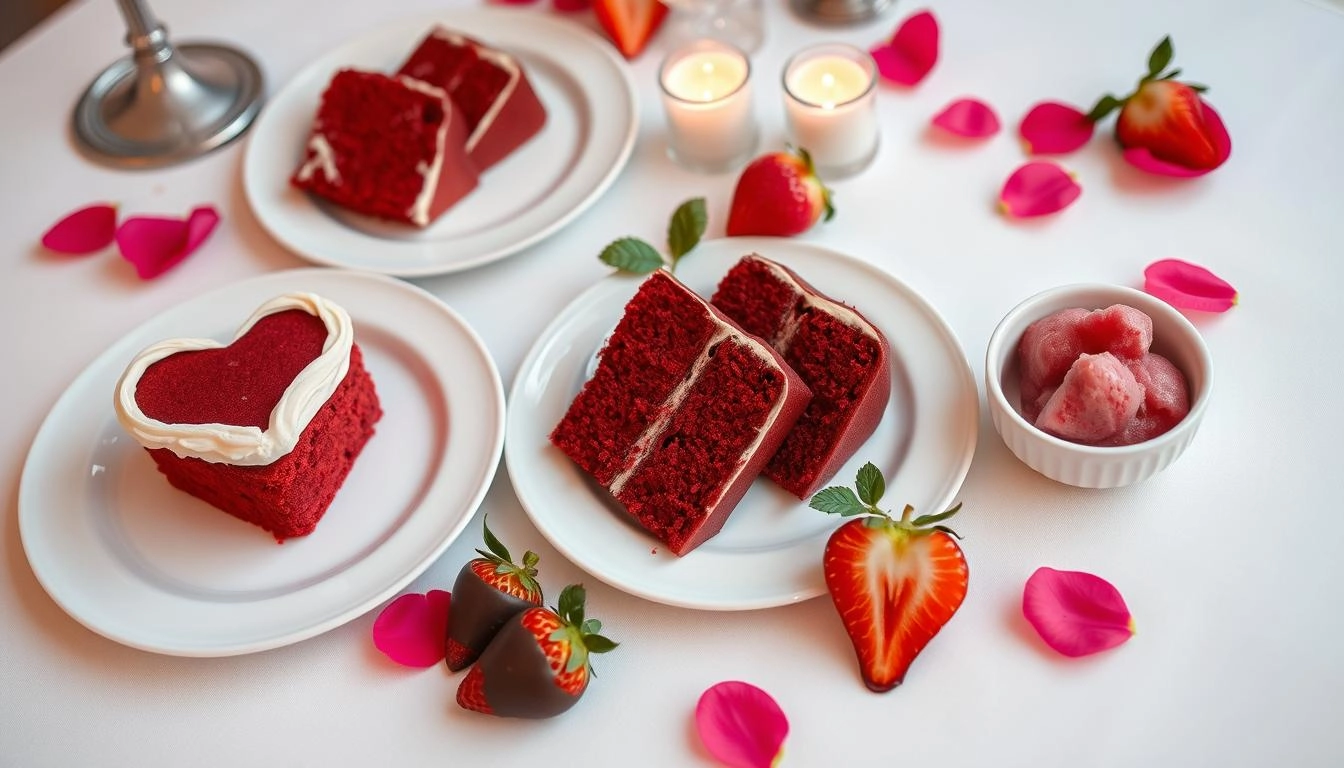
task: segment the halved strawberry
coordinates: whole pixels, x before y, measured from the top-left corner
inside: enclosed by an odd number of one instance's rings
[[[659,0],[594,0],[593,5],[597,20],[608,36],[626,58],[633,58],[641,52],[663,22],[668,12],[668,7]]]
[[[590,654],[608,652],[618,645],[599,633],[602,622],[584,616],[585,591],[581,585],[570,585],[561,592],[558,609],[530,608],[512,618],[494,638],[458,688],[457,703],[464,708],[499,716],[533,718],[543,718],[561,714],[575,704],[585,691],[591,675]]]
[[[492,533],[483,519],[483,536],[488,551],[476,550],[482,556],[466,563],[459,572],[452,591],[453,605],[445,641],[445,660],[450,670],[457,671],[471,664],[487,646],[496,633],[510,618],[529,607],[541,605],[543,600],[542,590],[536,579],[538,556],[532,551],[526,551],[521,566],[513,563],[509,551]]]
[[[813,509],[853,518],[834,531],[825,548],[823,562],[826,585],[857,654],[861,675],[869,690],[885,692],[900,684],[914,659],[958,609],[966,596],[969,572],[965,559],[951,531],[940,524],[958,511],[960,504],[943,513],[912,518],[913,508],[906,505],[899,521],[876,507],[886,487],[880,471],[870,462],[861,467],[856,480],[857,493],[846,487],[830,487],[818,492],[809,503]]]

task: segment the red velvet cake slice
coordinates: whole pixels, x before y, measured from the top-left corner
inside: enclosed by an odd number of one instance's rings
[[[468,121],[442,89],[414,79],[346,69],[337,73],[325,90],[306,146],[305,158],[291,179],[291,183],[355,212],[425,227],[477,186],[479,172],[467,153]]]
[[[789,269],[753,253],[743,258],[721,281],[711,302],[748,332],[764,338],[803,379],[814,394],[810,405],[764,470],[765,475],[801,499],[808,499],[828,481],[876,429],[890,396],[891,384],[887,342],[881,333],[858,312],[823,295]]]
[[[770,346],[749,335],[662,269],[647,279],[625,307],[624,315],[603,348],[593,377],[584,385],[549,439],[615,497],[636,521],[680,556],[716,534],[811,398],[807,387]]]
[[[208,339],[172,339],[152,345],[134,358],[117,385],[115,406],[120,423],[146,449],[171,484],[239,518],[264,528],[280,540],[313,532],[383,414],[373,383],[365,369],[349,316],[340,306],[313,294],[292,293],[267,301],[249,318],[228,347]]]
[[[546,111],[534,91],[519,61],[510,55],[437,25],[401,67],[398,74],[424,81],[446,91],[463,113],[469,129],[466,148],[477,168],[484,171],[510,154],[540,131],[546,121]]]

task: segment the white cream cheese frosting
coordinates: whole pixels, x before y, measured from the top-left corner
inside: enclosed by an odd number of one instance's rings
[[[268,465],[292,451],[302,433],[347,375],[353,341],[353,328],[349,315],[338,305],[315,294],[298,292],[278,296],[261,305],[238,330],[235,340],[246,334],[257,322],[268,315],[299,309],[320,318],[329,332],[321,353],[294,378],[272,411],[266,431],[257,427],[221,424],[170,424],[153,419],[142,412],[136,401],[136,387],[144,372],[156,362],[181,352],[227,347],[216,340],[183,338],[161,341],[143,350],[132,361],[116,385],[114,405],[119,423],[143,446],[151,449],[166,448],[181,458],[194,457],[208,462],[247,466]]]

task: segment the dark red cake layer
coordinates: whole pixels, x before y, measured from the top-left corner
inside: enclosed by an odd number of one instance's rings
[[[136,384],[135,399],[143,414],[162,422],[180,424],[201,424],[218,423],[267,428],[272,410],[298,373],[320,355],[329,333],[321,318],[296,308],[262,317],[242,338],[223,348],[177,353],[151,365]]]
[[[271,464],[262,466],[238,466],[175,456],[169,449],[153,449],[148,452],[171,484],[236,517],[266,529],[279,540],[311,533],[325,512],[373,431],[382,413],[374,385],[363,366],[361,349],[356,345],[352,348],[349,370],[344,380],[302,433],[294,450]]]
[[[293,184],[360,213],[424,226],[477,186],[478,175],[475,165],[468,159],[465,145],[469,129],[466,122],[446,93],[417,82],[373,72],[342,70],[335,75],[323,94],[303,163],[292,179]],[[433,198],[422,221],[414,220],[413,209],[428,184]],[[440,143],[440,129],[447,127],[446,138]],[[434,167],[438,168],[437,178],[427,178]]]
[[[640,524],[666,543],[673,553],[683,554],[717,533],[766,461],[776,449],[811,397],[806,387],[778,355],[757,339],[764,356],[752,352],[742,331],[665,271],[649,276],[625,308],[625,313],[603,350],[594,376],[587,382],[551,435],[553,443],[610,491]],[[779,409],[773,424],[767,419],[777,405]]]
[[[506,157],[539,132],[546,121],[546,112],[518,60],[500,51],[438,26],[419,45],[398,71],[402,75],[420,80],[445,90],[466,118],[469,127],[467,146],[472,162],[483,172]]]
[[[801,499],[808,499],[827,482],[877,428],[890,395],[890,376],[885,338],[861,317],[862,328],[842,319],[844,306],[821,294],[791,271],[753,254],[741,260],[720,283],[712,303],[749,332],[768,340],[813,391],[813,399],[777,453],[765,467],[764,474]],[[798,287],[779,277],[775,269],[784,269]]]

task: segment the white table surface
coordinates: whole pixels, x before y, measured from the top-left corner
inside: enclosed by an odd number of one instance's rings
[[[130,650],[82,628],[44,594],[22,554],[16,494],[28,445],[61,391],[98,352],[152,315],[221,283],[306,264],[261,231],[240,190],[242,143],[178,168],[131,174],[90,165],[68,143],[68,111],[95,73],[122,53],[122,22],[110,0],[73,4],[0,55],[0,319],[8,329],[0,388],[10,414],[0,422],[0,628],[0,764],[17,766],[484,765],[579,761],[595,765],[709,765],[690,723],[696,697],[717,680],[745,679],[772,691],[792,721],[784,765],[1319,766],[1344,764],[1344,732],[1337,697],[1344,680],[1344,569],[1340,569],[1339,456],[1339,291],[1344,288],[1344,17],[1337,4],[1281,0],[947,2],[934,5],[943,29],[941,62],[917,90],[881,90],[882,151],[869,171],[834,185],[838,217],[802,238],[879,264],[927,296],[957,333],[979,382],[985,345],[999,317],[1026,295],[1075,280],[1138,284],[1144,265],[1171,256],[1206,265],[1241,289],[1241,305],[1224,315],[1193,315],[1215,358],[1216,396],[1194,445],[1168,472],[1134,488],[1091,492],[1051,483],[1013,459],[981,412],[979,441],[957,520],[973,576],[966,603],[893,693],[872,695],[859,683],[851,650],[828,599],[745,613],[706,613],[646,603],[587,577],[591,608],[623,646],[597,662],[600,675],[582,702],[564,718],[532,723],[467,714],[452,703],[456,682],[442,667],[415,672],[390,665],[370,645],[371,614],[294,646],[242,657],[191,660]],[[667,161],[654,74],[664,43],[630,64],[641,97],[641,133],[630,164],[594,207],[548,240],[502,262],[460,274],[417,280],[479,330],[509,384],[528,346],[561,307],[608,272],[595,256],[610,239],[630,233],[659,243],[671,208],[694,194],[708,197],[711,236],[722,233],[735,176],[696,176]],[[1202,180],[1169,182],[1133,171],[1101,139],[1062,162],[1078,173],[1085,192],[1072,208],[1048,221],[1015,225],[995,215],[992,204],[1000,183],[1023,159],[1012,132],[1028,105],[1047,96],[1081,104],[1134,83],[1154,42],[1170,32],[1187,76],[1206,83],[1235,140],[1230,162]],[[315,56],[371,28],[416,13],[468,4],[441,0],[295,2],[155,0],[177,41],[207,36],[236,42],[259,57],[272,93]],[[224,220],[203,250],[159,280],[144,284],[114,255],[67,261],[40,252],[42,230],[77,204],[112,198],[127,211],[176,211],[212,201]],[[1125,593],[1140,630],[1130,643],[1104,655],[1072,661],[1048,652],[1020,617],[1021,586],[1035,567],[1046,565],[1101,573]],[[783,143],[778,72],[789,53],[816,39],[875,43],[917,6],[905,4],[874,25],[830,31],[804,24],[775,0],[767,0],[767,45],[753,58],[766,146]],[[586,579],[543,541],[520,507],[502,467],[481,509],[515,549],[536,548],[552,585]],[[1006,131],[980,146],[953,150],[925,138],[926,121],[949,100],[975,94],[997,107]],[[477,543],[475,525],[410,587],[446,589]]]

